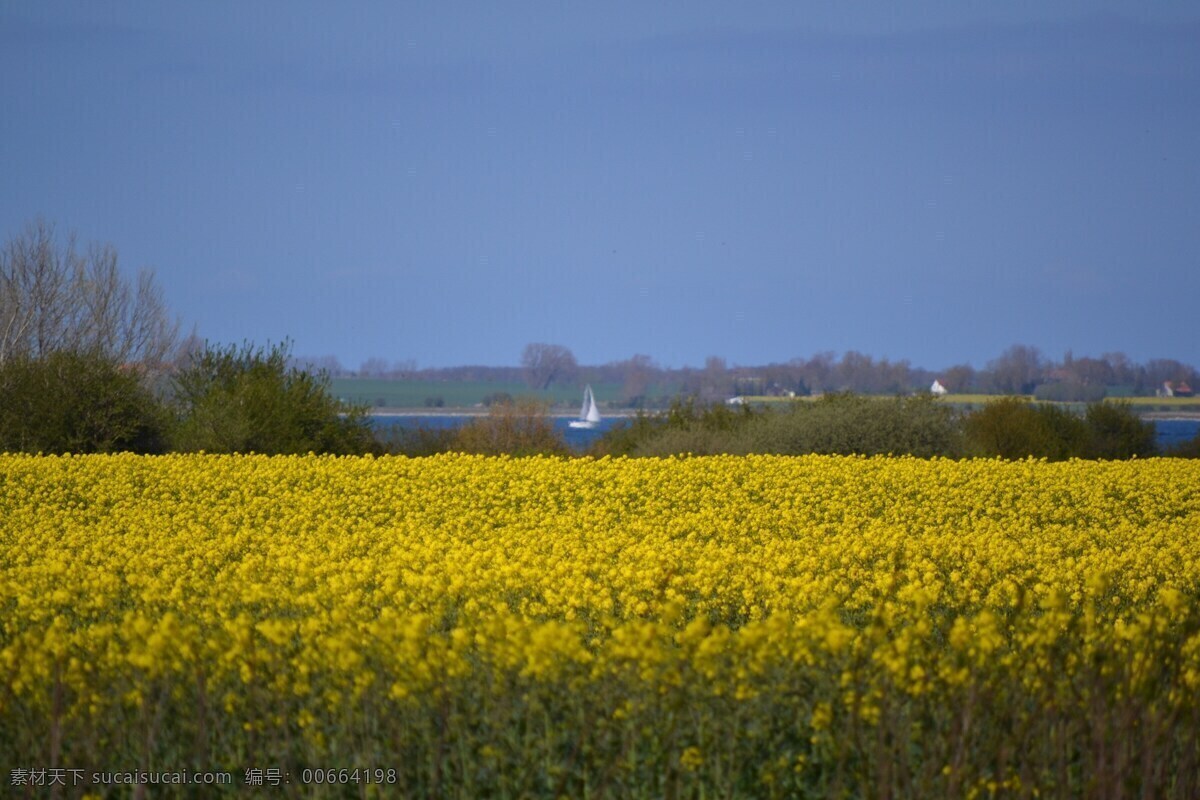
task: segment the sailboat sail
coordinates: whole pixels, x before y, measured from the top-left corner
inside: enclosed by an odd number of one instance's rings
[[[578,419],[569,422],[569,427],[580,428],[591,428],[596,426],[602,419],[595,401],[594,394],[589,384],[585,388],[583,401]]]
[[[582,418],[589,422],[598,423],[601,419],[591,387],[588,385],[585,391],[585,406],[582,412]]]

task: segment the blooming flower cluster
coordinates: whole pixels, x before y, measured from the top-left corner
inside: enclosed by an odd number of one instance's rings
[[[517,795],[623,791],[636,784],[655,794],[693,782],[762,793],[837,790],[879,780],[894,788],[966,795],[1034,787],[1066,791],[1092,756],[1103,769],[1157,758],[1165,795],[1189,791],[1200,764],[1194,740],[1180,736],[1200,687],[1200,461],[1065,462],[768,456],[655,459],[230,457],[205,455],[60,457],[0,456],[0,716],[20,723],[0,734],[0,756],[13,763],[98,756],[123,746],[136,762],[184,749],[203,768],[252,753],[287,765],[329,761],[393,754],[412,791],[469,793],[474,779]],[[1143,733],[1136,747],[1120,731],[1131,724]],[[448,752],[446,730],[456,730],[457,752]]]

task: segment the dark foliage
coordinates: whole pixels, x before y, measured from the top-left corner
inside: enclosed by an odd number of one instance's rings
[[[960,455],[961,436],[954,411],[927,394],[908,397],[875,398],[843,393],[825,396],[814,402],[795,403],[785,413],[765,415],[756,421],[752,431],[753,451],[786,454],[820,453],[825,454],[901,454],[923,457]]]
[[[136,370],[123,368],[104,355],[57,351],[38,358],[18,357],[7,359],[0,367],[0,450],[51,453],[162,452],[166,445],[167,412],[145,386]]]
[[[1081,417],[1061,407],[1029,403],[1015,398],[1005,398],[991,402],[965,419],[964,428],[970,454],[985,456],[997,456],[1013,459],[1033,456],[1055,460],[1071,458],[1122,459],[1137,456],[1152,456],[1157,452],[1153,424],[1140,419],[1127,403],[1090,403]]]
[[[991,402],[966,417],[964,427],[968,453],[978,456],[996,456],[1011,459],[1033,456],[1055,458],[1067,458],[1068,448],[1062,442],[1062,438],[1082,437],[1082,431],[1071,430],[1069,420],[1063,416],[1040,413],[1038,406],[1018,398],[1002,398]]]
[[[959,432],[953,410],[926,396],[903,398],[870,398],[846,393],[826,396],[814,402],[799,401],[782,410],[755,409],[747,405],[731,407],[724,404],[700,407],[689,401],[675,403],[666,414],[655,417],[641,415],[608,431],[592,450],[597,455],[648,455],[734,453],[806,454],[810,453],[865,454],[957,455],[961,449]]]
[[[746,406],[732,406],[725,404],[699,404],[693,398],[677,399],[661,414],[639,413],[634,417],[618,422],[598,439],[590,451],[593,455],[653,455],[690,452],[696,454],[722,451],[716,443],[727,443],[727,434],[740,429],[759,413]]]
[[[174,376],[175,398],[180,415],[173,436],[175,448],[187,452],[200,451],[224,453],[251,452],[270,454],[308,453],[361,454],[379,450],[363,407],[348,407],[329,394],[329,376],[289,366],[289,347],[285,344],[260,349],[248,344],[238,347],[207,346]]]
[[[1166,455],[1182,458],[1200,458],[1200,432],[1196,436],[1172,448]]]
[[[609,430],[592,449],[592,455],[651,455],[731,453],[905,455],[921,457],[997,456],[1010,459],[1033,457],[1061,460],[1071,458],[1098,458],[1111,459],[1152,456],[1156,452],[1154,425],[1140,419],[1128,404],[1093,403],[1080,415],[1063,406],[1033,403],[1017,398],[1001,398],[972,413],[961,415],[929,395],[881,398],[844,393],[827,395],[815,401],[800,401],[778,410],[720,404],[701,408],[689,400],[675,403],[664,415],[640,415]]]
[[[457,429],[419,425],[415,426],[387,425],[379,430],[376,435],[382,449],[389,454],[413,457],[424,457],[453,451],[457,434]]]
[[[1088,432],[1086,455],[1090,458],[1105,459],[1125,459],[1133,457],[1145,457],[1155,455],[1157,450],[1155,430],[1153,423],[1141,419],[1127,403],[1095,403],[1087,407],[1084,417]]]

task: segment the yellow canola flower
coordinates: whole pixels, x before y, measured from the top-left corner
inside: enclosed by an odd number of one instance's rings
[[[1110,652],[1128,656],[1120,667],[1151,681],[1159,649],[1181,636],[1175,655],[1191,686],[1200,684],[1200,641],[1187,626],[1200,612],[1200,462],[1154,458],[1123,463],[770,456],[639,459],[494,458],[448,455],[425,459],[182,455],[57,457],[0,455],[0,696],[50,704],[57,682],[71,685],[72,714],[101,714],[110,695],[150,698],[157,683],[191,681],[236,711],[253,692],[278,691],[303,704],[305,729],[328,707],[376,692],[409,702],[487,672],[529,682],[626,680],[753,701],[765,681],[785,680],[789,669],[828,668],[864,719],[872,718],[880,681],[913,695],[960,686],[980,671],[1028,668],[1029,681],[1053,685],[1056,669]],[[1081,646],[1068,662],[1065,646]]]

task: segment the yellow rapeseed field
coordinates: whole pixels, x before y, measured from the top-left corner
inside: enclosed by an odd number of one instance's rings
[[[1200,461],[1065,462],[770,456],[600,460],[445,456],[424,459],[181,455],[65,457],[0,455],[0,760],[22,786],[40,769],[232,770],[240,786],[257,769],[275,770],[280,797],[353,794],[419,796],[1022,796],[1118,796],[1195,797],[1200,784]],[[75,789],[104,795],[129,789],[92,785]]]

